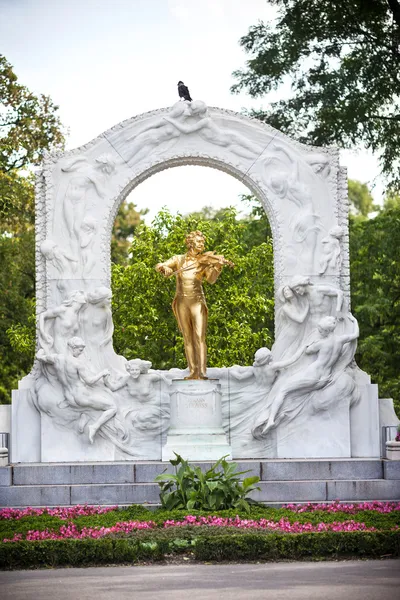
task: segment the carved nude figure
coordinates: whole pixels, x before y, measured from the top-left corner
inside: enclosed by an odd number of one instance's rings
[[[53,264],[57,271],[65,276],[69,273],[75,271],[78,262],[77,259],[72,256],[67,252],[59,247],[55,242],[49,239],[42,242],[40,248],[41,252],[48,261]]]
[[[152,362],[136,358],[129,361],[124,365],[128,374],[115,381],[111,380],[110,376],[105,378],[105,383],[112,391],[116,391],[125,387],[131,397],[136,399],[143,403],[148,401],[150,397],[152,389],[152,384],[157,381],[163,380],[170,385],[170,381],[161,373],[154,371],[149,372]]]
[[[319,271],[319,275],[323,275],[326,271],[333,273],[337,272],[341,266],[341,257],[340,240],[343,235],[343,230],[338,226],[336,226],[331,229],[326,237],[321,240],[322,247],[321,252],[321,258]]]
[[[309,394],[325,387],[331,382],[333,369],[340,358],[345,345],[357,339],[359,335],[359,328],[356,320],[350,314],[349,318],[354,324],[354,329],[352,333],[344,335],[334,335],[337,321],[332,315],[321,319],[318,325],[320,339],[301,349],[297,357],[304,352],[309,355],[316,355],[314,362],[292,376],[282,383],[267,410],[267,415],[263,414],[253,430],[253,436],[257,438],[262,437],[265,433],[276,425],[285,413],[285,402],[293,395],[297,397],[305,394]]]
[[[98,227],[97,220],[89,215],[86,215],[83,219],[80,229],[79,237],[80,255],[82,266],[82,277],[85,279],[91,272],[96,263],[96,255],[93,251],[93,245]]]
[[[62,304],[54,308],[47,310],[40,314],[39,319],[39,343],[42,348],[46,350],[52,350],[58,353],[65,352],[67,339],[76,335],[79,331],[79,314],[82,308],[86,304],[86,300],[84,292],[80,290],[74,290]]]
[[[69,180],[63,203],[63,216],[70,238],[72,250],[78,253],[80,234],[80,230],[86,209],[87,199],[87,195],[90,189],[94,188],[97,194],[103,198],[102,186],[103,178],[112,174],[115,169],[115,161],[111,155],[105,154],[98,157],[95,162],[95,165],[91,165],[85,158],[80,158],[76,159],[66,166],[61,169],[64,173],[75,173]]]
[[[114,350],[112,341],[114,328],[112,316],[111,305],[112,292],[108,287],[101,286],[93,289],[86,294],[86,298],[87,304],[81,315],[84,336],[87,341],[87,352],[95,367],[100,369],[106,367],[122,370],[124,369],[125,361],[124,357],[117,355]]]
[[[272,148],[275,154],[268,156],[264,163],[269,175],[268,181],[269,185],[276,195],[281,198],[286,198],[292,202],[299,208],[307,208],[309,212],[313,212],[312,199],[309,187],[302,182],[299,171],[299,161],[287,151],[284,147],[277,144],[272,144]]]
[[[235,366],[230,368],[229,371],[233,378],[240,381],[254,377],[258,386],[263,389],[264,394],[268,394],[281,370],[295,362],[304,350],[299,351],[288,360],[278,362],[273,360],[272,352],[268,348],[264,347],[255,352],[253,366],[247,367]]]
[[[189,108],[191,116],[198,116],[199,120],[189,123],[180,121],[172,115],[164,117],[165,120],[173,125],[182,133],[187,134],[198,132],[200,137],[206,141],[223,147],[244,158],[249,159],[253,159],[259,156],[262,152],[263,148],[249,141],[243,136],[231,130],[219,128],[209,115],[207,105],[203,102],[199,100],[189,103]]]
[[[330,285],[321,284],[315,285],[311,282],[310,278],[302,275],[297,275],[290,281],[289,285],[293,292],[299,297],[305,296],[309,303],[309,313],[310,317],[308,321],[309,329],[315,330],[318,325],[319,320],[324,316],[329,315],[333,312],[335,316],[342,317],[341,311],[342,309],[344,296],[341,290]],[[336,298],[336,304],[332,310],[331,303],[332,298]]]
[[[80,337],[73,337],[67,341],[67,354],[48,354],[42,349],[37,353],[37,357],[42,363],[53,365],[64,392],[66,403],[70,406],[82,411],[79,431],[83,432],[84,427],[90,418],[87,414],[88,409],[103,412],[88,428],[89,443],[93,443],[96,434],[100,428],[116,415],[117,410],[115,404],[106,394],[102,394],[92,388],[99,380],[109,375],[109,370],[105,369],[95,374],[91,372],[86,360],[81,356],[86,344]]]
[[[181,136],[178,129],[170,124],[164,117],[160,117],[157,121],[152,120],[150,125],[143,128],[134,138],[128,137],[125,142],[128,146],[128,161],[132,161],[135,157],[135,162],[138,162],[152,152],[152,150],[164,142],[174,141]],[[170,117],[175,120],[179,119],[183,120],[190,116],[190,103],[186,102],[178,102],[171,107]]]

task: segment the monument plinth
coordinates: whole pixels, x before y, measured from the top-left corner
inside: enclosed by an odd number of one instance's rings
[[[221,387],[217,380],[173,380],[170,389],[170,424],[166,443],[162,450],[162,460],[167,461],[175,457],[175,452],[188,460],[217,460],[223,456],[231,457],[231,447],[228,443],[226,435],[222,426]]]

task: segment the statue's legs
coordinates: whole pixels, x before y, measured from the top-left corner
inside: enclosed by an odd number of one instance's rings
[[[207,351],[205,338],[206,334],[208,310],[205,302],[196,297],[192,298],[185,296],[178,296],[174,298],[173,309],[179,328],[183,335],[186,356],[190,373],[189,374],[189,379],[202,379],[206,377],[206,369]]]
[[[206,334],[208,315],[207,305],[203,302],[198,302],[191,307],[192,340],[193,339],[194,352],[198,376],[202,379],[206,378],[207,349],[206,342]]]

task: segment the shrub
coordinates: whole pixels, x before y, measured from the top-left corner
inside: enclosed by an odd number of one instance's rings
[[[176,459],[169,460],[175,469],[175,474],[162,474],[157,476],[155,480],[161,488],[160,497],[162,508],[169,510],[177,509],[198,510],[211,510],[216,511],[228,509],[241,509],[249,513],[252,500],[247,498],[248,494],[255,489],[259,489],[253,485],[259,481],[259,476],[248,477],[241,481],[240,476],[249,471],[238,472],[236,463],[228,463],[224,457],[217,461],[210,469],[203,473],[200,467],[196,466],[192,467],[179,455],[175,453]]]

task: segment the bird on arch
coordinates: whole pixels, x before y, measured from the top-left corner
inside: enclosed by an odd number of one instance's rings
[[[186,101],[192,101],[192,99],[190,95],[188,87],[184,85],[185,84],[181,81],[179,81],[178,84],[178,91],[179,97],[184,99]]]

